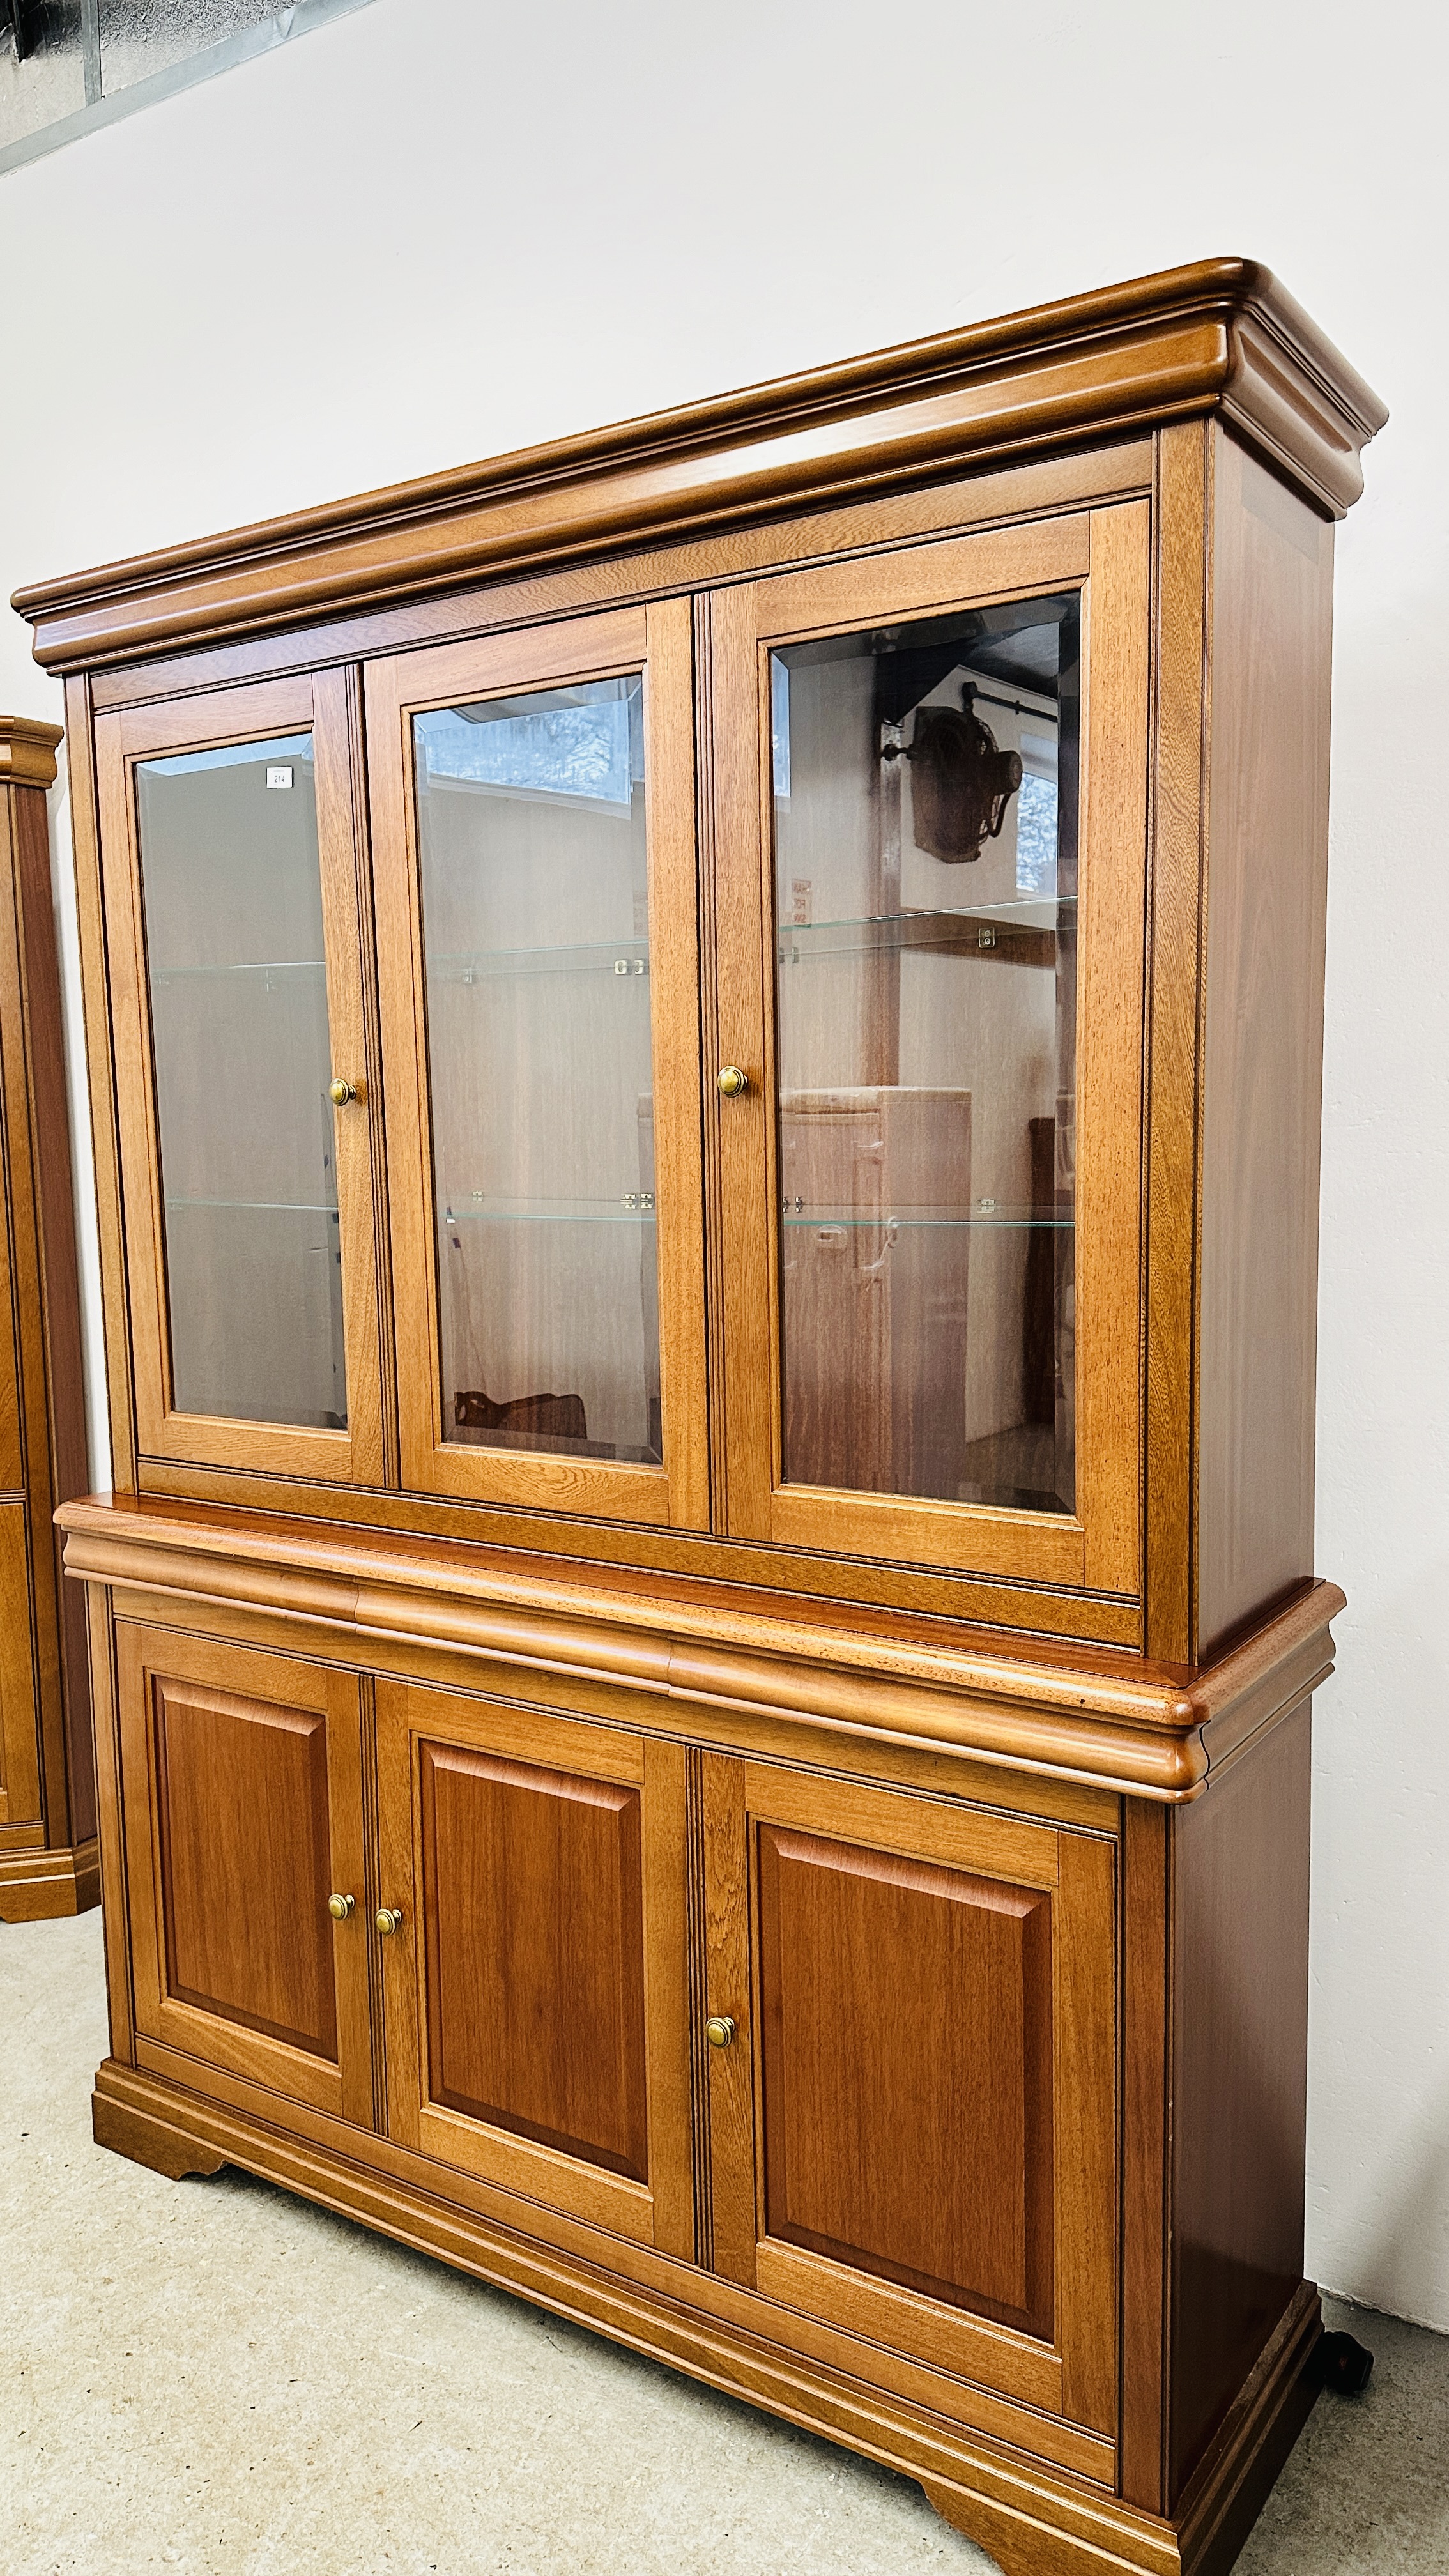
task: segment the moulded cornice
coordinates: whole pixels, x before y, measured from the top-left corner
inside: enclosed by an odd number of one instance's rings
[[[1207,261],[720,397],[15,592],[13,605],[34,624],[36,659],[56,671],[77,670],[301,623],[322,616],[675,537],[701,534],[917,484],[974,466],[1218,412],[1324,511],[1341,516],[1362,490],[1360,450],[1387,417],[1384,406],[1263,266],[1232,258]]]
[[[62,738],[62,728],[34,719],[10,715],[0,715],[0,783],[49,787],[57,776],[56,750]]]
[[[570,1575],[553,1579],[498,1552],[198,1509],[187,1515],[104,1497],[63,1506],[67,1573],[140,1593],[255,1610],[336,1629],[365,1664],[369,1641],[449,1649],[530,1670],[610,1681],[692,1709],[691,1728],[708,1734],[708,1711],[768,1714],[883,1741],[967,1753],[978,1759],[1175,1804],[1200,1796],[1214,1769],[1324,1680],[1334,1664],[1329,1622],[1345,1604],[1335,1585],[1311,1584],[1217,1662],[1190,1672],[1088,1650],[1005,1646],[963,1627],[959,1645],[872,1636],[807,1618],[733,1606],[728,1597],[661,1596],[645,1578],[605,1588]]]

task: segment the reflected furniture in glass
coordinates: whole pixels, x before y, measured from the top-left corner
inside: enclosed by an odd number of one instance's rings
[[[1313,1402],[1332,543],[1382,407],[1265,271],[1226,260],[21,596],[43,663],[66,676],[118,1491],[63,1514],[96,1675],[113,2044],[94,2096],[97,2137],[172,2174],[237,2161],[905,2470],[1009,2571],[1226,2569],[1314,2397],[1321,2316],[1303,2267],[1309,1712],[1342,1596],[1313,1571]]]
[[[0,1334],[0,1922],[77,1914],[99,1900],[99,1868],[85,1617],[75,1586],[62,1581],[61,1541],[51,1522],[56,1505],[85,1493],[89,1482],[66,1080],[45,794],[55,776],[59,728],[28,718],[0,717],[0,1268],[4,1321]]]

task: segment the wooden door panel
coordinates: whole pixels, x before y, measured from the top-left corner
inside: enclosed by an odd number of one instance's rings
[[[331,1889],[326,1713],[280,1707],[157,1675],[152,1682],[159,1855],[168,1996],[327,2060],[336,2058],[337,2029],[328,1897]]]
[[[389,2129],[401,2142],[570,2215],[676,2252],[693,2253],[684,1876],[684,1757],[681,1749],[511,1706],[389,1683],[379,1688],[379,1799],[384,1896],[404,1917],[397,1936],[387,1941]]]
[[[1041,2337],[1051,2334],[1052,2210],[1050,1896],[764,1825],[758,1834],[766,2233]],[[911,1960],[909,1981],[881,1977],[882,1960]]]
[[[356,1679],[232,1646],[122,1626],[118,1640],[125,1795],[134,1826],[128,1838],[128,1872],[135,1929],[137,2032],[202,2062],[196,2079],[204,2090],[206,2061],[352,2119],[371,2120],[371,2082],[359,1705]],[[352,1916],[335,1922],[328,1908],[333,1892],[353,1896]]]
[[[722,1879],[748,1890],[751,2009],[722,2058],[750,2094],[750,2130],[719,2116],[712,2082],[709,2148],[713,2208],[741,2216],[745,2173],[754,2175],[753,2244],[714,2241],[714,2264],[780,2303],[1109,2435],[1115,2422],[1115,1878],[1110,1842],[932,1800],[705,1756],[707,1986],[712,2011],[728,2010],[746,1918]]]
[[[426,1742],[419,1746],[423,1870],[428,1893],[425,1920],[429,2093],[447,2107],[642,2182],[647,2175],[640,1789],[504,1761],[458,1746]]]

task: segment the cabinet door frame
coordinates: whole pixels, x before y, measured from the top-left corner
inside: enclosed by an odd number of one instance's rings
[[[355,794],[347,678],[331,669],[98,715],[95,731],[103,899],[111,969],[111,1005],[138,1458],[345,1484],[377,1485],[383,1478],[383,1414],[370,1127],[376,1086],[366,1040]],[[343,1431],[180,1412],[174,1406],[163,1193],[146,945],[135,768],[145,760],[303,732],[313,735],[326,994],[332,1066],[356,1084],[357,1099],[334,1114],[348,1427]]]
[[[396,655],[367,665],[365,676],[383,1048],[386,1067],[402,1480],[410,1490],[497,1505],[595,1515],[656,1527],[708,1527],[709,1471],[704,1311],[703,1187],[699,1092],[699,987],[691,608],[687,600],[668,600]],[[644,672],[646,808],[663,1466],[658,1467],[475,1447],[445,1439],[421,892],[411,718],[444,705],[635,672]]]
[[[716,1103],[722,1220],[729,1247],[723,1278],[727,1527],[734,1538],[1134,1597],[1140,1589],[1141,1238],[1150,622],[1149,504],[1134,501],[769,577],[714,594],[711,635],[720,1057],[747,1069],[750,1091]],[[1076,1307],[1077,1510],[1062,1516],[786,1483],[782,1480],[774,880],[769,654],[775,646],[815,636],[1068,590],[1082,597],[1077,1106]]]
[[[704,1783],[708,2009],[736,2020],[735,2044],[710,2056],[708,2116],[714,2267],[779,2304],[1105,2436],[1115,2437],[1117,2404],[1116,1871],[1114,1841],[1035,1821],[970,1810],[957,1803],[793,1771],[785,1766],[706,1754]],[[1053,2172],[1053,2330],[1047,2340],[769,2235],[767,2225],[759,1827],[769,1826],[1048,1893],[1051,1907]]]
[[[142,2061],[148,2040],[195,2063],[197,2089],[205,2091],[207,2065],[361,2126],[373,2125],[373,2097],[360,1684],[355,1674],[231,1643],[118,1621],[115,1632],[121,1769],[136,2038]],[[325,1721],[332,1890],[355,1898],[352,1916],[332,1924],[338,2055],[335,2063],[168,1993],[165,1902],[154,1692],[167,1682],[283,1710],[320,1715]]]
[[[400,1926],[384,1942],[388,2132],[396,2143],[558,2213],[689,2260],[695,2254],[687,1926],[686,1756],[682,1745],[533,1708],[410,1683],[379,1680],[375,1691],[381,1902],[403,1914]],[[424,1741],[483,1754],[511,1765],[565,1773],[635,1789],[640,1799],[645,2072],[649,2181],[642,2182],[430,2099],[426,1939],[419,1937],[427,1895],[419,1756]]]

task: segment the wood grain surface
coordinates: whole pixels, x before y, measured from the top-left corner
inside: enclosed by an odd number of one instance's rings
[[[64,1582],[53,1510],[89,1485],[66,1079],[45,789],[55,776],[56,726],[0,716],[0,1316],[0,1719],[0,1920],[32,1920],[80,1910],[96,1901],[96,1808],[84,1613]]]

